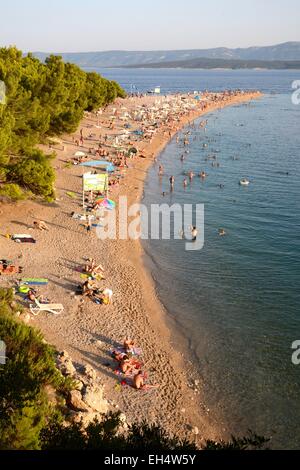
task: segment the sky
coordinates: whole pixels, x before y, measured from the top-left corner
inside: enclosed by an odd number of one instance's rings
[[[116,50],[146,50],[191,49],[219,47],[243,47],[272,45],[289,41],[300,41],[299,19],[300,15],[300,0],[294,0],[120,0],[2,0],[0,4],[0,47],[14,45],[25,52],[32,51],[57,52],[74,52]]]

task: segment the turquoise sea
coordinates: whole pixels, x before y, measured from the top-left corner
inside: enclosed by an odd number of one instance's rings
[[[205,203],[205,244],[201,251],[186,252],[182,241],[148,241],[144,243],[159,297],[189,343],[190,352],[202,378],[205,403],[229,426],[232,433],[244,433],[249,428],[272,439],[272,448],[300,448],[300,367],[292,364],[292,343],[300,338],[300,108],[291,102],[292,82],[300,78],[298,71],[234,71],[101,69],[101,73],[108,78],[117,80],[129,91],[133,83],[140,92],[160,85],[163,93],[206,89],[219,90],[228,88],[259,89],[265,93],[264,97],[250,104],[231,107],[207,115],[208,123],[206,132],[197,125],[191,129],[189,152],[183,164],[179,159],[184,150],[174,139],[160,155],[166,174],[161,183],[157,177],[157,166],[150,169],[145,186],[144,203]],[[204,181],[197,177],[187,189],[182,188],[183,173],[189,169],[197,173],[203,170],[209,175]],[[169,175],[175,175],[175,188],[173,193],[162,198],[162,191],[169,191]],[[219,167],[212,167],[212,161],[206,159],[211,154],[216,154]],[[239,180],[246,176],[251,182],[249,187],[240,187]],[[218,228],[226,229],[226,237],[219,237]]]

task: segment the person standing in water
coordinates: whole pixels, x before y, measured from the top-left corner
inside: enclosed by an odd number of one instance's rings
[[[191,230],[192,240],[192,241],[196,241],[198,233],[198,231],[196,227],[194,225]]]
[[[194,174],[191,170],[188,175],[191,182],[192,182],[192,181],[194,177]]]
[[[164,169],[162,165],[159,165],[159,168],[158,175],[161,176],[164,174]]]
[[[186,189],[188,184],[187,181],[186,177],[185,179],[184,177],[183,184],[184,189]]]
[[[171,189],[173,190],[174,188],[175,179],[174,176],[171,176],[169,179]]]

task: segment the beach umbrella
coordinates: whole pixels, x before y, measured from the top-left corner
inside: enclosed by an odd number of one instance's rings
[[[91,160],[93,161],[88,161],[80,164],[79,166],[88,167],[103,167],[106,171],[111,173],[114,172],[114,166],[111,162],[105,161]]]
[[[131,147],[133,148],[130,148],[128,152],[131,153],[137,154],[138,152],[138,151],[135,147]]]
[[[101,198],[96,201],[96,204],[100,205],[100,206],[110,210],[114,209],[116,205],[116,203],[110,199],[106,198]]]

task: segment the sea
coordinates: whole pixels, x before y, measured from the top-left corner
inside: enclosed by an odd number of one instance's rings
[[[300,79],[300,71],[234,70],[132,69],[94,69],[105,77],[117,81],[128,91],[146,92],[160,85],[162,94],[205,90],[216,91],[227,89],[255,89],[264,93],[263,97],[250,103],[233,106],[208,114],[206,131],[198,126],[201,119],[177,134],[181,138],[189,130],[189,151],[183,163],[179,157],[185,152],[181,139],[178,145],[174,138],[161,154],[158,163],[149,170],[145,186],[143,203],[148,207],[152,204],[204,204],[204,247],[198,251],[186,251],[184,240],[144,240],[144,247],[159,298],[187,341],[190,355],[200,375],[205,403],[212,412],[221,417],[231,434],[244,435],[248,429],[271,439],[270,447],[277,449],[300,449],[300,366],[292,359],[294,342],[300,338],[300,106],[292,102],[293,82]],[[196,174],[204,170],[208,175],[204,180],[196,176],[185,190],[183,186],[184,174],[191,170]],[[169,175],[175,176],[174,192],[169,191]],[[165,171],[163,179],[158,177],[158,164],[163,164]],[[239,186],[240,178],[247,178],[250,182],[249,186]],[[226,236],[219,236],[219,228],[225,229]]]

